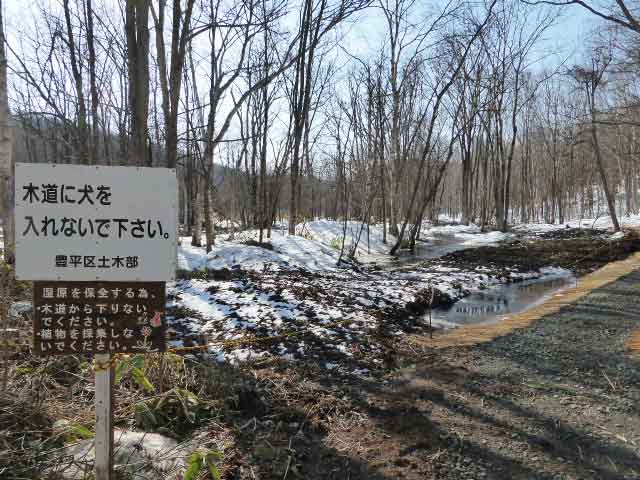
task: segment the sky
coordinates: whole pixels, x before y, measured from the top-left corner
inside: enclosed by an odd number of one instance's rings
[[[578,59],[584,52],[582,50],[598,25],[602,25],[602,21],[581,7],[576,5],[566,6],[568,7],[557,8],[560,13],[556,24],[552,28],[547,36],[548,38],[545,43],[549,48],[559,52],[565,58],[571,58]]]
[[[558,15],[555,24],[547,33],[544,40],[539,47],[541,56],[554,53],[545,66],[550,68],[554,64],[567,59],[575,61],[580,56],[586,40],[590,38],[592,32],[597,25],[601,25],[600,20],[579,6],[573,5],[562,7],[555,7]],[[386,25],[381,13],[374,8],[361,14],[348,26],[344,44],[352,55],[365,56],[378,50],[386,31]],[[534,9],[539,7],[532,6],[528,8]]]
[[[580,6],[557,7],[558,17],[557,23],[549,32],[544,46],[550,50],[561,51],[564,56],[570,55],[580,49],[583,40],[589,37],[589,33],[599,21]],[[370,9],[360,15],[345,28],[345,36],[342,46],[348,49],[350,53],[357,55],[368,52],[375,52],[379,47],[386,29],[383,17],[380,12],[374,9]],[[37,15],[37,4],[60,3],[55,0],[4,0],[5,20],[9,34],[20,28],[22,23],[30,16]],[[424,2],[433,5],[439,2]]]

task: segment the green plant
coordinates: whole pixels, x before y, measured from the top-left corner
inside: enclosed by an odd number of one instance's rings
[[[338,250],[340,250],[342,245],[342,238],[340,237],[334,237],[330,242],[330,246],[335,249]]]
[[[135,408],[135,422],[137,427],[147,431],[152,431],[156,430],[168,433],[181,434],[198,425],[200,421],[210,416],[211,404],[201,401],[197,395],[185,389],[175,387],[159,396],[138,403]]]
[[[122,357],[116,366],[114,383],[117,385],[122,381],[123,377],[129,373],[133,382],[146,392],[151,393],[155,391],[155,389],[153,385],[144,373],[145,359],[143,355],[135,355]]]
[[[64,443],[68,443],[83,439],[90,439],[94,438],[94,434],[90,429],[83,425],[76,423],[72,423],[66,420],[60,420],[54,423],[53,428],[57,438],[61,438]]]
[[[204,468],[208,468],[209,473],[214,480],[220,480],[221,478],[220,472],[217,465],[223,458],[223,453],[217,450],[197,450],[188,457],[188,467],[183,480],[196,480]]]

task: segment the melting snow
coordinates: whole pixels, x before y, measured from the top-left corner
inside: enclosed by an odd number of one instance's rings
[[[203,249],[189,246],[186,238],[180,250],[180,265],[187,270],[229,268],[228,273],[219,280],[191,279],[176,282],[169,287],[170,326],[182,333],[182,337],[195,343],[220,340],[251,339],[247,344],[225,347],[216,346],[209,349],[209,355],[217,361],[237,363],[272,356],[287,358],[323,358],[326,370],[348,365],[344,371],[359,375],[369,374],[365,367],[383,363],[384,347],[378,336],[389,338],[398,337],[428,328],[407,309],[412,302],[424,301],[420,292],[433,287],[455,300],[494,285],[517,280],[569,274],[561,269],[548,268],[538,272],[521,272],[515,267],[504,276],[494,276],[487,267],[469,271],[436,261],[406,269],[376,271],[336,267],[339,251],[331,245],[337,233],[341,233],[343,225],[338,222],[318,221],[309,223],[301,230],[307,237],[285,235],[275,231],[270,240],[273,250],[241,243],[256,238],[256,231],[237,234],[234,240],[219,238],[212,252],[207,255]],[[512,235],[498,232],[480,233],[477,226],[457,227],[436,227],[437,234],[455,235],[468,246],[486,245],[509,239]],[[374,257],[389,248],[382,243],[381,228],[371,226],[369,248],[359,254]],[[350,223],[351,235],[357,235],[358,224]],[[277,342],[264,341],[276,336]]]

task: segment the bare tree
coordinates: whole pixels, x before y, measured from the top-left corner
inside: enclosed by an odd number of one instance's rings
[[[91,138],[89,155],[90,163],[97,162],[99,153],[98,149],[99,143],[99,129],[100,125],[99,114],[99,96],[98,92],[96,68],[97,60],[95,44],[94,14],[93,9],[92,0],[86,0],[85,7],[85,12],[87,27],[87,45],[89,53],[88,59],[89,65],[89,76],[91,103]]]
[[[63,0],[64,15],[65,19],[67,34],[67,40],[69,55],[69,60],[71,67],[77,98],[77,113],[78,135],[77,141],[79,146],[80,162],[89,164],[93,163],[91,156],[91,152],[89,148],[87,115],[84,91],[84,84],[81,64],[78,57],[78,52],[74,35],[69,4],[69,0]]]
[[[298,216],[301,160],[301,148],[303,144],[303,140],[309,133],[309,120],[312,95],[314,65],[317,50],[323,37],[337,25],[354,13],[369,5],[370,0],[340,0],[336,5],[332,5],[328,0],[321,0],[317,3],[312,0],[304,0],[299,22],[297,36],[297,50],[294,75],[294,80],[291,92],[291,131],[292,143],[290,175],[291,182],[290,187],[289,222],[288,229],[290,234],[294,234]]]
[[[619,231],[620,227],[616,213],[615,196],[610,187],[604,163],[598,132],[597,122],[598,112],[596,104],[596,99],[599,88],[603,86],[605,73],[612,60],[611,51],[605,48],[601,47],[596,49],[591,60],[591,66],[587,68],[579,67],[575,67],[571,73],[584,90],[587,102],[588,112],[590,119],[590,128],[592,145],[600,178],[607,203],[612,223],[615,231]]]
[[[544,4],[558,6],[565,6],[576,5],[581,7],[598,17],[638,33],[640,33],[640,21],[637,16],[633,13],[634,8],[627,4],[630,3],[623,0],[617,0],[610,2],[611,6],[606,8],[594,1],[580,0],[562,0],[558,1],[550,0],[541,0],[537,1],[527,0],[522,0],[524,4],[539,5]]]
[[[149,86],[149,31],[148,24],[150,4],[150,0],[126,0],[125,25],[125,30],[127,42],[128,90],[129,106],[131,110],[130,123],[131,149],[129,153],[129,162],[140,166],[152,164],[148,146]]]
[[[432,153],[434,133],[445,97],[461,70],[472,46],[482,33],[493,14],[493,9],[498,0],[493,0],[489,5],[484,19],[474,27],[472,34],[465,40],[462,49],[462,54],[459,58],[455,58],[450,69],[450,75],[437,83],[432,92],[432,100],[433,104],[426,127],[426,133],[420,155],[417,170],[406,209],[406,213],[395,244],[389,252],[393,255],[401,247],[406,229],[409,222],[415,215],[414,209],[422,181],[422,177],[428,157]]]
[[[191,34],[191,21],[195,0],[186,0],[186,5],[183,12],[181,0],[173,0],[169,71],[167,72],[166,50],[164,38],[164,31],[166,0],[160,0],[157,9],[151,3],[151,9],[156,31],[156,50],[162,97],[162,106],[165,128],[165,151],[167,168],[176,168],[178,149],[178,111],[185,59],[188,41]]]
[[[12,133],[11,129],[7,87],[7,60],[5,48],[5,40],[3,10],[3,2],[0,0],[0,212],[2,213],[4,242],[4,259],[7,264],[14,264],[14,252],[13,248],[14,242],[13,196],[14,192],[13,179],[14,162],[12,152]]]

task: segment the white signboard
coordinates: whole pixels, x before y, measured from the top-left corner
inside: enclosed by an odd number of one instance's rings
[[[16,277],[25,280],[112,281],[167,281],[175,278],[177,238],[177,182],[175,169],[16,163],[15,169]]]

